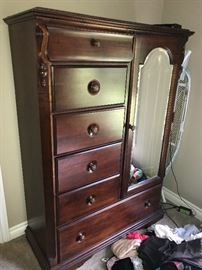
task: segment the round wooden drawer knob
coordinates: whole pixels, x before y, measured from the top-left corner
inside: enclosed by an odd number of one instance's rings
[[[91,43],[90,41],[92,47],[97,47],[98,49],[101,45],[101,44],[100,40],[96,39],[91,39]]]
[[[99,93],[100,89],[100,82],[96,80],[93,80],[89,82],[88,85],[88,91],[91,95],[95,95]]]
[[[93,173],[97,168],[97,162],[95,161],[90,162],[87,166],[87,170],[89,173]]]
[[[96,198],[95,200],[95,195],[90,195],[86,200],[86,201],[89,206],[93,204],[94,202],[95,204]]]
[[[151,201],[149,200],[147,200],[144,205],[145,207],[146,208],[152,207],[151,206]]]
[[[90,137],[93,137],[97,135],[99,131],[99,126],[96,124],[91,124],[88,128],[87,130]]]
[[[80,243],[84,240],[86,236],[84,235],[86,234],[81,232],[77,235],[76,240],[79,244]]]

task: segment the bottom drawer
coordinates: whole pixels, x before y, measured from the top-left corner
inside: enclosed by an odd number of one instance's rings
[[[161,184],[148,190],[129,198],[117,203],[111,207],[109,207],[102,211],[94,215],[89,216],[81,221],[75,222],[67,226],[64,226],[58,230],[59,251],[60,261],[76,257],[80,254],[86,252],[99,243],[130,226],[131,226],[139,220],[145,218],[150,215],[159,208],[160,197],[161,191]]]

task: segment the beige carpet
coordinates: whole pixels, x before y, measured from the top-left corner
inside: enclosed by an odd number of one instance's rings
[[[0,245],[0,270],[39,270],[41,269],[31,249],[24,236],[19,238],[18,238],[7,243],[3,244]]]
[[[24,236],[17,239],[11,241],[7,243],[0,245],[0,270],[39,270],[41,269],[34,255],[33,254],[31,249]],[[103,262],[103,258],[111,256],[110,246],[96,254],[90,259],[84,263],[85,264],[76,270],[102,270],[106,269],[105,263]],[[175,210],[169,210],[169,215],[177,222],[178,226],[182,226],[186,224],[194,224],[199,227],[201,222],[192,217],[189,217],[179,213]],[[166,216],[157,223],[166,224],[172,227],[175,226],[170,219]]]

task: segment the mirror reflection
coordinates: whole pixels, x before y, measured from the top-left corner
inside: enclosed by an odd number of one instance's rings
[[[173,67],[170,63],[169,55],[165,49],[161,48],[156,48],[149,53],[143,65],[139,66],[138,82],[135,111],[135,118],[134,122],[135,128],[133,139],[133,144],[131,156],[131,166],[129,187],[133,187],[134,185],[158,174],[162,143],[165,120],[169,95],[170,85]]]

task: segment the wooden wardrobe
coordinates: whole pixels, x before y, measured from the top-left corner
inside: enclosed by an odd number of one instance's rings
[[[83,15],[43,8],[35,8],[4,19],[9,28],[16,97],[28,223],[26,235],[40,264],[43,269],[75,269],[92,255],[125,235],[130,231],[142,228],[159,220],[163,215],[160,205],[162,183],[165,173],[165,167],[169,144],[169,136],[173,120],[176,86],[180,75],[185,43],[193,32],[183,29],[178,25],[148,25]]]

